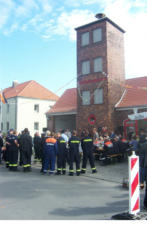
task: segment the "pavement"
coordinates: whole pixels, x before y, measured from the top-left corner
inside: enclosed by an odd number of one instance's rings
[[[85,175],[71,177],[67,175],[58,176],[54,175],[40,175],[40,164],[32,164],[32,172],[28,173],[23,173],[21,167],[19,172],[11,172],[6,169],[4,165],[0,166],[0,220],[111,220],[113,215],[128,211],[128,195],[129,197],[128,189],[122,188],[122,179],[128,177],[128,162],[127,161],[120,163],[116,162],[110,165],[105,166],[101,166],[97,160],[96,165],[98,172],[97,174],[92,174],[89,166]],[[142,206],[144,194],[144,190],[141,190],[141,211],[143,211],[143,206]]]

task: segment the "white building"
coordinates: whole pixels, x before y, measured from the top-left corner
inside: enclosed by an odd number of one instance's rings
[[[13,83],[12,87],[7,88],[3,91],[5,96],[7,100],[7,104],[2,104],[2,121],[1,128],[3,132],[7,132],[8,130],[12,128],[16,130],[17,132],[21,132],[24,128],[28,128],[32,136],[35,132],[39,131],[39,133],[43,133],[43,129],[47,127],[47,121],[45,113],[50,109],[50,107],[54,105],[58,99],[58,96],[53,93],[36,82],[34,80],[19,84],[17,82],[13,82]]]

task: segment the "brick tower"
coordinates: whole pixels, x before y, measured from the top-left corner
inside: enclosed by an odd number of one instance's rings
[[[114,112],[115,108],[115,104],[119,101],[124,91],[125,80],[124,57],[124,30],[108,18],[103,14],[97,14],[96,16],[97,20],[89,24],[84,25],[80,27],[76,28],[77,34],[77,87],[78,92],[77,107],[77,128],[79,131],[84,128],[100,127],[107,126],[109,130],[115,129],[117,125],[115,123],[115,116]]]

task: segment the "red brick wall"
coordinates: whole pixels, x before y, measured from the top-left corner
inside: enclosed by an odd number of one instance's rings
[[[124,36],[122,32],[121,32],[108,22],[107,23],[107,62],[108,68],[107,66],[108,76],[108,96],[109,118],[111,118],[112,126],[113,130],[115,126],[116,128],[116,117],[114,112],[114,108],[116,104],[120,99],[125,89],[125,71],[124,64],[125,66],[124,59]]]
[[[113,119],[115,118],[114,109],[115,105],[121,97],[124,89],[123,85],[125,81],[124,74],[124,54],[123,37],[123,33],[115,27],[104,20],[104,21],[88,25],[77,30],[77,67],[78,81],[92,80],[104,77],[103,73],[93,73],[93,59],[99,57],[103,57],[103,71],[108,74],[108,78],[104,81],[103,81],[101,85],[104,89],[104,103],[102,104],[95,105],[93,101],[93,96],[91,99],[91,105],[87,106],[82,106],[82,100],[80,96],[79,91],[81,94],[83,90],[90,90],[92,95],[94,91],[98,86],[98,83],[81,84],[79,90],[77,100],[78,105],[77,110],[77,129],[88,128],[92,127],[88,122],[88,118],[90,114],[94,114],[96,118],[96,122],[93,126],[98,127],[104,126],[108,126],[109,130],[114,128],[114,123]],[[90,60],[91,68],[91,74],[87,75],[78,76],[81,75],[81,63],[85,60]],[[92,31],[97,28],[102,28],[102,41],[95,44],[92,43]],[[88,31],[90,32],[90,45],[81,48],[81,34]]]

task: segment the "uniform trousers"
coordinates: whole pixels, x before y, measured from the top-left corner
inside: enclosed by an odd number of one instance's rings
[[[44,152],[44,156],[43,171],[46,172],[47,172],[48,169],[50,169],[50,173],[54,173],[55,169],[56,154],[54,150],[46,149]]]

